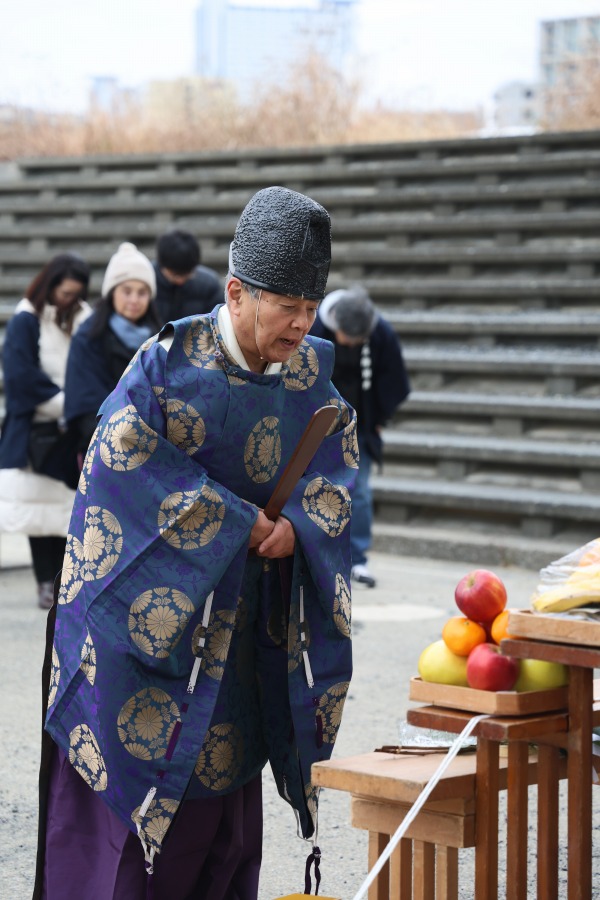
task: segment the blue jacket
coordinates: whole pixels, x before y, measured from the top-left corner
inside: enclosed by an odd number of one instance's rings
[[[6,401],[6,415],[3,423],[0,441],[0,468],[24,468],[28,463],[28,445],[31,424],[36,407],[59,393],[60,389],[40,367],[39,354],[40,322],[36,315],[25,311],[16,314],[8,324],[3,349],[4,390]]]

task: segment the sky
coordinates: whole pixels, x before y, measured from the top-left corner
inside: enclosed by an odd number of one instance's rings
[[[487,105],[495,89],[513,79],[536,79],[539,20],[583,15],[600,15],[600,0],[361,0],[358,9],[359,60],[356,64],[366,96],[399,106],[414,108],[470,108]],[[194,50],[194,11],[199,0],[5,0],[0,7],[0,102],[74,111],[84,111],[93,76],[114,76],[124,87],[138,87],[153,79],[166,79],[193,74]],[[262,0],[262,4],[288,5],[294,0]]]

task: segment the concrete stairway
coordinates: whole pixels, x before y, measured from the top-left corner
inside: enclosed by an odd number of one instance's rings
[[[228,247],[239,211],[255,190],[276,182],[310,194],[329,208],[333,221],[334,257],[329,285],[332,289],[360,279],[400,334],[414,391],[388,428],[384,471],[374,476],[377,505],[376,543],[381,549],[472,560],[483,565],[516,562],[538,567],[599,534],[600,510],[600,132],[498,139],[211,154],[25,160],[0,167],[0,322],[6,321],[29,279],[50,256],[65,249],[78,249],[94,267],[93,290],[98,291],[105,262],[121,240],[132,240],[151,256],[156,236],[173,224],[190,229],[201,239],[204,262],[225,274]]]

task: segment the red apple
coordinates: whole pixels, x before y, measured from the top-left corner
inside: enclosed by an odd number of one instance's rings
[[[513,689],[518,678],[520,666],[518,660],[502,654],[496,644],[484,643],[475,647],[471,652],[467,660],[467,681],[470,687],[480,690],[497,691],[507,691]]]
[[[483,569],[477,569],[464,576],[459,582],[455,590],[455,600],[458,607],[466,617],[482,624],[491,623],[504,608],[507,601],[507,594],[505,586],[499,577],[493,572]]]

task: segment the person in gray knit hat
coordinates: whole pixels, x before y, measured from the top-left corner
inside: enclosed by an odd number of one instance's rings
[[[311,842],[308,865],[320,861],[317,834],[318,788],[310,782],[312,764],[332,754],[351,675],[350,502],[358,470],[356,415],[331,383],[333,345],[308,334],[325,291],[331,256],[330,219],[324,207],[302,194],[274,185],[255,194],[242,212],[232,240],[224,303],[208,313],[178,319],[144,342],[99,412],[98,426],[85,460],[69,530],[70,538],[56,610],[56,630],[49,629],[46,661],[48,707],[40,792],[42,810],[35,900],[80,900],[91,893],[95,900],[173,900],[196,898],[256,900],[262,851],[262,770],[268,761],[280,795],[294,810],[289,829]],[[329,430],[312,456],[301,454],[306,427],[321,408],[329,406]],[[288,487],[283,507],[270,503],[282,480]]]
[[[102,281],[102,297],[96,305],[93,314],[71,343],[67,365],[65,385],[65,416],[70,427],[77,436],[79,453],[83,456],[95,429],[98,410],[104,400],[114,388],[133,355],[142,343],[160,329],[161,323],[153,299],[156,293],[155,271],[149,259],[130,242],[123,242],[109,261]]]
[[[353,496],[353,513],[351,527],[352,580],[373,588],[377,582],[368,567],[367,554],[372,542],[372,494],[369,479],[373,461],[381,466],[383,445],[381,434],[382,429],[393,413],[409,394],[410,384],[399,341],[391,327],[377,311],[365,288],[360,284],[328,294],[319,308],[317,319],[310,333],[332,340],[336,348],[336,358],[332,380],[344,399],[354,407],[357,413],[359,447],[360,451],[359,473]]]

